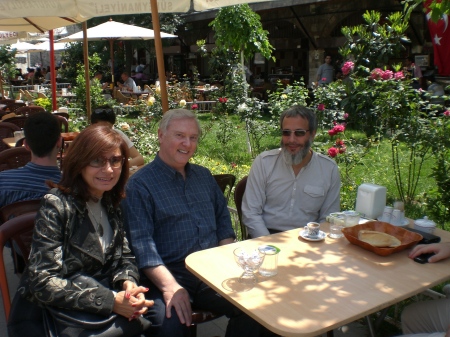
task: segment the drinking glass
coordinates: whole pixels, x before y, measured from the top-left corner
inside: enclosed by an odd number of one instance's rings
[[[249,252],[247,252],[244,248],[240,247],[233,251],[235,261],[244,271],[239,278],[239,282],[248,285],[254,285],[257,281],[255,273],[259,268],[264,260],[265,254],[256,249]]]
[[[344,236],[342,232],[343,227],[344,228],[346,220],[345,218],[345,214],[344,213],[336,212],[338,213],[334,213],[330,214],[331,218],[330,219],[330,231],[329,236],[332,238],[341,238]]]

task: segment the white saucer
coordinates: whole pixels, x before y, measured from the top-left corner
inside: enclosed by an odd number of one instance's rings
[[[402,223],[398,225],[397,225],[392,224],[393,226],[402,227],[409,225],[409,220],[405,218],[404,218]],[[377,220],[379,221],[383,221],[382,218],[383,217],[378,217]]]
[[[307,231],[303,229],[304,230],[300,230],[299,235],[304,239],[310,241],[320,241],[325,239],[326,235],[326,233],[322,231],[319,231],[319,235],[316,237],[312,237],[308,236]]]

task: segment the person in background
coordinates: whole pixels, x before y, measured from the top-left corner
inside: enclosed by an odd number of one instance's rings
[[[41,83],[43,80],[45,76],[44,75],[42,72],[41,68],[39,67],[38,67],[35,72],[34,77],[34,83]]]
[[[416,66],[414,62],[414,57],[412,56],[408,56],[405,60],[405,69],[408,75],[407,77],[411,78],[413,81],[412,85],[414,89],[426,89],[426,84],[424,80],[422,72],[420,66]]]
[[[417,302],[408,306],[403,310],[401,318],[402,332],[407,335],[401,335],[404,337],[450,337],[450,301],[448,292],[446,290],[447,298],[443,299]],[[434,263],[450,257],[450,243],[438,243],[422,245],[418,245],[412,249],[408,257],[412,259],[422,254],[429,253],[435,253],[428,260],[429,263]]]
[[[59,124],[55,116],[47,112],[39,112],[28,117],[24,126],[24,136],[25,134],[24,146],[31,151],[31,161],[21,168],[17,169],[7,170],[0,172],[0,207],[19,201],[34,199],[40,199],[44,194],[48,192],[48,187],[46,181],[58,182],[61,177],[61,172],[57,165],[57,156],[62,144],[62,138]]]
[[[123,84],[118,81],[117,84],[118,86],[121,90],[125,88],[127,91],[134,92],[136,88],[136,84],[133,79],[134,78],[131,78],[127,72],[123,72],[121,75],[121,78],[123,82]]]
[[[258,336],[271,336],[272,334],[255,321],[240,311],[187,270],[184,262],[187,255],[196,251],[232,243],[235,237],[227,207],[227,201],[208,169],[188,162],[196,150],[201,129],[195,114],[185,109],[168,110],[163,116],[158,131],[160,149],[155,159],[134,174],[127,183],[127,196],[123,203],[128,235],[140,269],[144,276],[143,284],[151,288],[147,296],[155,301],[155,305],[149,310],[148,318],[154,323],[155,329],[151,328],[152,336],[165,337],[175,337],[188,336],[192,318],[192,306],[230,317],[226,335],[243,337]]]
[[[304,106],[293,106],[282,113],[280,117],[281,136],[281,148],[262,152],[253,162],[248,178],[242,204],[242,211],[243,221],[248,230],[249,235],[254,238],[292,229],[310,222],[323,222],[329,214],[340,210],[340,175],[338,167],[335,161],[328,157],[312,151],[311,146],[316,134],[317,126],[317,119],[314,112]]]
[[[108,87],[109,83],[107,82],[102,83],[103,74],[104,73],[100,71],[96,71],[93,78],[92,78],[90,82],[91,86],[95,85],[99,85],[102,89],[106,89]]]
[[[82,311],[97,316],[97,320],[111,318],[110,328],[119,332],[128,329],[131,324],[140,332],[151,324],[142,317],[153,304],[152,300],[146,300],[144,294],[149,289],[139,286],[139,273],[127,241],[123,225],[122,214],[119,205],[125,194],[125,186],[129,172],[128,162],[124,159],[128,156],[128,148],[120,135],[110,127],[103,125],[93,125],[83,130],[73,141],[65,159],[61,181],[57,184],[51,182],[52,191],[43,197],[42,205],[36,217],[29,263],[26,268],[13,301],[8,327],[9,337],[38,336],[46,336],[41,307],[51,308],[58,312]],[[56,335],[61,336],[70,336],[97,335],[96,331],[89,332],[84,325],[75,323],[71,325],[58,325]],[[134,337],[138,334],[128,334]]]
[[[325,58],[325,62],[318,68],[317,75],[316,74],[317,85],[322,85],[330,83],[334,80],[334,66],[330,63],[332,62],[332,58],[330,54],[326,54]]]
[[[104,123],[112,128],[116,121],[116,116],[112,108],[108,106],[100,106],[95,109],[91,115],[91,124]],[[138,151],[128,136],[118,129],[116,130],[122,137],[126,143],[129,149],[129,163],[130,167],[135,166],[140,166],[145,164],[144,159],[142,155]]]

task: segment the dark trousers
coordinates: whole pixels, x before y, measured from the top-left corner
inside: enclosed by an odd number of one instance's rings
[[[197,278],[186,269],[184,262],[166,266],[181,286],[187,290],[190,295],[192,307],[214,312],[220,315],[225,315],[230,318],[226,332],[226,337],[248,337],[277,336],[235,307],[220,295]],[[169,320],[166,315],[165,303],[161,292],[150,282],[144,279],[140,282],[151,289],[145,294],[148,299],[154,300],[154,306],[150,307],[148,313],[145,317],[149,319],[152,323],[148,336],[163,337],[190,337],[189,328],[180,323],[176,312],[172,307],[171,317]]]

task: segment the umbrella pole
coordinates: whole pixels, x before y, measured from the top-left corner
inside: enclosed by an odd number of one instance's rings
[[[4,95],[3,82],[2,70],[0,68],[0,89],[2,97],[2,99],[5,99]]]
[[[90,121],[91,113],[91,105],[90,86],[89,67],[88,50],[87,31],[86,33],[87,28],[87,24],[85,20],[82,24],[83,32],[83,51],[85,68],[85,72],[86,100],[87,117],[88,121]]]
[[[111,82],[113,85],[113,90],[115,85],[114,72],[114,54],[113,47],[114,41],[113,39],[109,39],[110,46],[110,50],[111,68],[111,74],[112,78]]]
[[[169,110],[168,105],[168,96],[167,92],[165,72],[164,63],[164,59],[162,47],[162,42],[160,32],[160,26],[158,10],[157,5],[157,0],[150,0],[152,20],[153,22],[155,48],[156,50],[157,65],[160,84],[160,89],[163,113]]]
[[[57,111],[58,108],[57,105],[56,88],[57,90],[55,71],[55,67],[54,46],[54,34],[53,30],[50,30],[49,33],[50,56],[51,81],[52,101],[52,105],[53,111]]]

